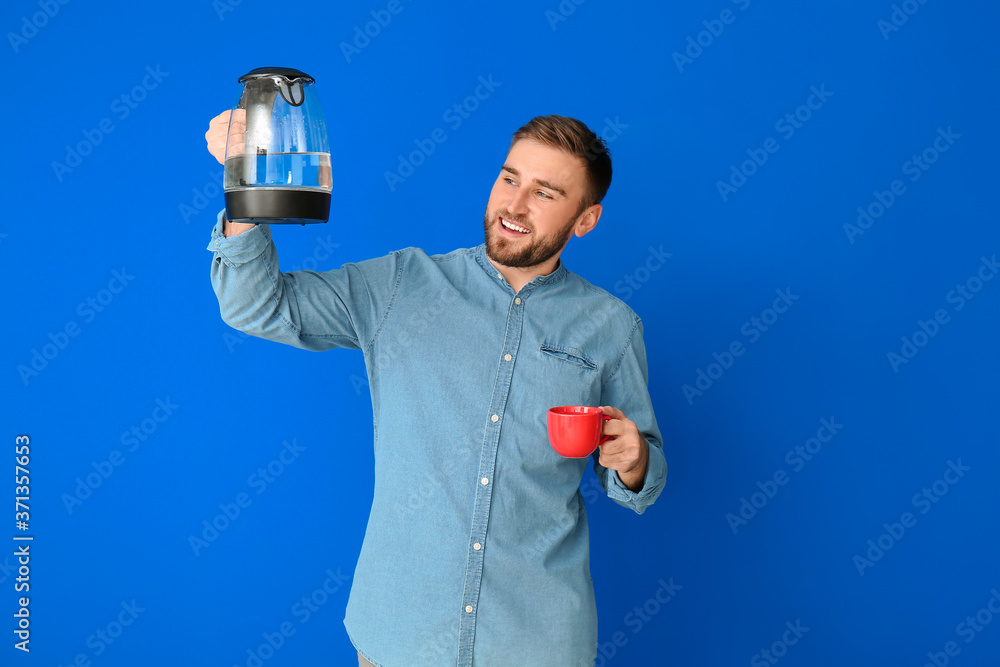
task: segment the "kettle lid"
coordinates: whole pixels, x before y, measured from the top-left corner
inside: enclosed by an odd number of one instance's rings
[[[263,67],[252,70],[238,79],[238,83],[243,83],[249,80],[261,78],[279,76],[289,80],[302,79],[304,83],[315,83],[314,79],[307,74],[297,69],[281,67]]]

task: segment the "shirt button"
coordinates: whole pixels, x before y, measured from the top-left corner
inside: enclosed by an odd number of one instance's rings
[[[498,272],[497,274],[497,278],[500,279],[504,278],[503,277],[502,274]]]
[[[518,298],[515,298],[515,303],[516,305],[520,305],[521,304],[521,300],[518,296]]]
[[[512,360],[512,355],[510,355],[509,353],[505,355],[504,359],[509,362],[510,361]]]
[[[465,608],[465,610],[467,613],[471,613],[473,611],[473,607],[471,605],[467,605]]]
[[[481,479],[481,483],[482,485],[486,485],[489,483],[489,479],[485,477]]]
[[[478,551],[479,550],[482,548],[480,543],[475,543],[473,546],[474,549]]]
[[[499,419],[498,415],[494,414],[491,418],[491,421],[495,423],[495,421],[496,423]]]

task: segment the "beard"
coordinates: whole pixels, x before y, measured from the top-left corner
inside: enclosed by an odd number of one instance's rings
[[[490,213],[488,207],[484,217],[485,250],[488,257],[495,262],[511,268],[530,268],[548,261],[563,249],[571,236],[576,221],[575,217],[569,220],[563,228],[546,237],[538,237],[534,230],[528,236],[532,239],[526,243],[501,236],[496,228],[499,216],[523,226],[523,221],[502,210]]]

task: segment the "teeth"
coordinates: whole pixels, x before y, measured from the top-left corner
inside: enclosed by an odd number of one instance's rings
[[[510,229],[518,231],[523,233],[527,233],[530,231],[525,228],[519,226],[503,218],[501,218],[502,225]]]

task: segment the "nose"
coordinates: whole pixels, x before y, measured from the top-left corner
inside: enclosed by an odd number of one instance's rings
[[[528,188],[519,187],[512,195],[508,205],[508,209],[511,214],[517,216],[522,216],[528,214],[528,198],[530,192]]]

